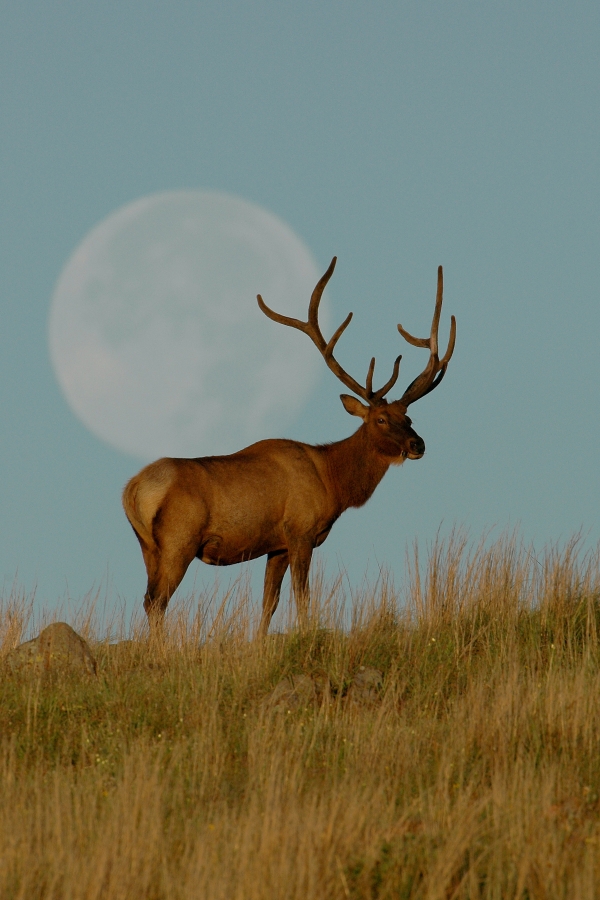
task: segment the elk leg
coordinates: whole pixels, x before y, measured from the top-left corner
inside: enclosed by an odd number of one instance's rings
[[[308,613],[310,597],[308,579],[313,547],[311,542],[305,539],[294,541],[289,545],[289,550],[292,586],[297,609],[298,623],[301,629],[305,629],[308,624]]]
[[[264,587],[261,622],[259,628],[259,634],[262,638],[267,635],[271,619],[277,607],[279,601],[282,581],[289,564],[289,556],[287,551],[273,553],[269,552],[265,572]]]
[[[160,559],[160,551],[156,545],[149,547],[136,531],[141,548],[147,575],[147,588],[144,600],[144,608],[148,619],[151,632],[161,631],[165,611],[168,601],[168,597],[163,604],[160,599],[160,592],[158,574]]]
[[[195,554],[195,548],[191,547],[184,550],[178,549],[170,552],[156,548],[153,553],[144,554],[148,575],[148,583],[144,603],[144,608],[147,614],[151,631],[160,630],[169,600],[181,582]]]

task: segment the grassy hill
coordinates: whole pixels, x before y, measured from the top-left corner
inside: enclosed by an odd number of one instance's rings
[[[309,632],[272,635],[263,644],[251,641],[248,597],[240,597],[211,619],[185,603],[171,613],[163,643],[150,645],[138,633],[114,647],[96,631],[93,616],[80,628],[99,662],[97,678],[69,672],[0,670],[0,898],[31,900],[164,900],[257,900],[341,898],[597,898],[600,879],[600,568],[598,554],[581,555],[577,540],[536,557],[514,537],[473,547],[459,533],[433,547],[426,560],[408,560],[406,589],[399,595],[384,581],[345,611],[341,589],[318,589],[318,614]],[[27,627],[25,605],[7,599],[0,614],[2,659]],[[357,690],[357,674],[379,672],[366,691]]]

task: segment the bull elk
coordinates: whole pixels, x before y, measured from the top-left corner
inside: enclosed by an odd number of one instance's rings
[[[355,396],[340,394],[346,412],[363,420],[357,431],[342,441],[314,446],[293,440],[277,439],[263,440],[230,455],[195,458],[163,458],[143,468],[125,487],[122,500],[126,514],[141,546],[148,577],[144,605],[151,627],[160,627],[169,600],[194,557],[212,565],[229,565],[267,555],[260,633],[265,635],[279,600],[282,580],[289,565],[300,626],[307,622],[309,597],[308,578],[312,552],[325,541],[334,523],[347,508],[365,505],[390,466],[423,457],[425,441],[412,429],[407,407],[437,387],[444,376],[455,346],[456,323],[452,316],[448,349],[441,360],[438,355],[438,329],[443,297],[442,266],[438,269],[437,296],[429,338],[415,338],[398,324],[399,332],[410,344],[430,350],[427,365],[399,399],[389,403],[384,399],[398,379],[401,356],[396,359],[390,379],[379,390],[372,390],[375,358],[371,360],[364,387],[345,371],[333,355],[338,340],[351,321],[351,312],[327,342],[318,323],[319,302],[336,265],[336,256],[312,293],[306,322],[273,312],[258,294],[258,306],[272,321],[304,331],[316,346],[331,371]]]

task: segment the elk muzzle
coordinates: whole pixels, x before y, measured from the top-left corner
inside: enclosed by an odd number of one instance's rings
[[[422,438],[416,436],[410,439],[408,447],[407,456],[410,460],[419,459],[425,454],[425,444]]]

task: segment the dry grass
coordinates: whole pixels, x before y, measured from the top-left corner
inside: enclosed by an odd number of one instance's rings
[[[596,898],[600,876],[600,571],[598,555],[581,555],[576,540],[537,559],[513,537],[474,548],[459,534],[435,545],[421,571],[414,553],[404,597],[383,583],[372,596],[355,599],[351,622],[344,629],[340,589],[321,599],[321,621],[306,634],[273,635],[262,645],[249,641],[248,603],[231,604],[210,621],[204,607],[192,618],[184,605],[173,613],[164,646],[151,648],[141,640],[112,650],[107,642],[96,644],[99,678],[2,673],[0,715],[0,898],[114,900],[333,898]],[[283,675],[301,672],[330,680],[322,704],[290,710],[272,709],[264,700]],[[345,692],[359,666],[374,666],[385,674],[381,701],[371,708],[345,702]],[[27,626],[27,603],[7,600],[0,614],[1,652],[5,654]],[[87,616],[88,635],[94,640],[94,617]]]

